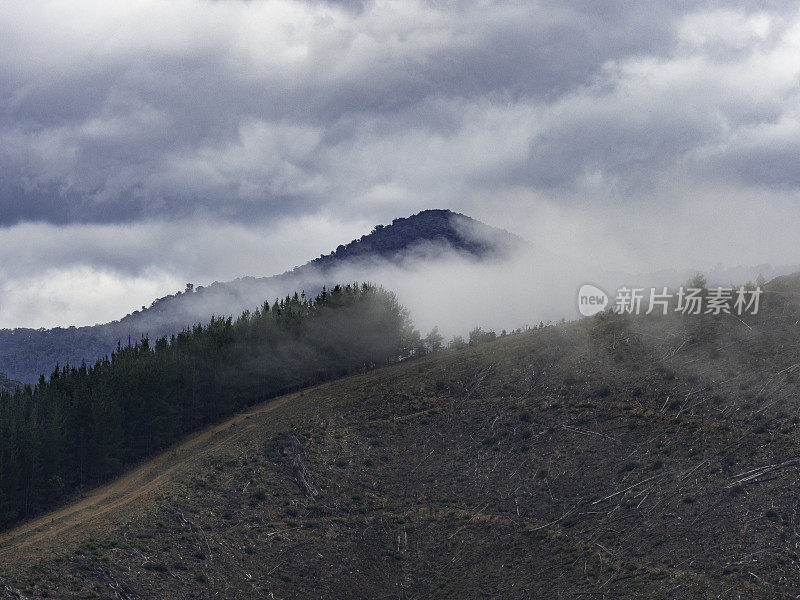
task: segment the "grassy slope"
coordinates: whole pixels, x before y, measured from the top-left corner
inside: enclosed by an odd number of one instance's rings
[[[739,473],[800,457],[796,374],[800,366],[797,316],[774,312],[743,323],[731,318],[705,323],[672,319],[586,321],[526,333],[474,348],[443,353],[319,386],[205,433],[201,438],[140,468],[139,478],[74,511],[0,538],[0,582],[29,597],[210,598],[546,598],[622,597],[653,598],[763,598],[795,596],[799,586],[797,466],[790,465],[738,486]],[[302,464],[320,495],[313,498],[296,483],[290,460],[280,455],[289,431],[303,444]]]

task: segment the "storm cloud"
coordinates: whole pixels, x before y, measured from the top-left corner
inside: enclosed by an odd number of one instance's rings
[[[794,3],[696,2],[679,3],[459,1],[455,2],[385,1],[344,2],[175,0],[170,2],[3,2],[0,15],[0,241],[6,249],[0,275],[0,326],[96,322],[119,316],[190,279],[202,283],[244,275],[268,275],[289,268],[368,231],[371,225],[432,207],[452,208],[576,257],[590,255],[616,267],[638,269],[731,263],[799,262],[796,228],[800,182],[800,15]],[[86,284],[106,290],[89,309],[79,296]]]

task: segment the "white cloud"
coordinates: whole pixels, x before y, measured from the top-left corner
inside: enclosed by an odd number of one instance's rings
[[[77,225],[62,227],[44,224],[24,224],[0,229],[0,327],[46,327],[60,325],[85,325],[117,319],[161,296],[180,290],[189,282],[202,285],[243,276],[267,276],[283,272],[335,247],[342,241],[359,237],[367,224],[357,220],[346,222],[322,216],[277,220],[271,224],[239,225],[196,220],[181,223],[160,221],[138,223],[133,225]]]
[[[276,273],[367,232],[373,224],[432,207],[449,207],[519,233],[567,255],[592,253],[600,263],[629,268],[706,264],[708,260],[798,262],[793,230],[800,179],[797,157],[800,112],[800,19],[796,8],[747,10],[717,3],[649,6],[505,1],[448,3],[380,0],[359,7],[290,0],[184,0],[119,3],[6,1],[0,20],[0,216],[2,249],[0,325],[86,322],[71,281],[94,282],[107,298],[108,318],[124,315],[118,300],[137,285],[145,295],[182,282]],[[86,225],[57,226],[66,218]]]
[[[0,300],[0,327],[15,327],[19,326],[46,327],[62,326],[68,324],[88,325],[107,322],[122,317],[127,312],[139,309],[141,305],[149,305],[153,298],[181,288],[181,278],[155,269],[149,269],[140,276],[126,276],[116,272],[79,265],[71,265],[63,269],[41,269],[31,276],[6,279]]]

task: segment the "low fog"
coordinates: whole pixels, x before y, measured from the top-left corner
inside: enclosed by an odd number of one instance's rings
[[[578,289],[584,282],[600,286],[610,296],[612,303],[618,289],[623,286],[644,288],[679,287],[700,271],[707,276],[709,285],[738,286],[757,279],[759,274],[768,279],[783,274],[800,271],[800,264],[779,266],[767,264],[735,267],[726,267],[720,264],[708,269],[689,268],[642,272],[628,272],[606,268],[591,262],[560,257],[545,249],[530,244],[504,260],[480,260],[455,252],[443,252],[438,248],[431,251],[434,259],[422,257],[409,258],[400,265],[386,263],[345,266],[326,279],[330,281],[370,280],[395,291],[401,303],[408,308],[416,325],[424,334],[436,325],[448,340],[455,335],[466,336],[471,329],[477,326],[498,332],[580,317],[577,306]]]
[[[612,298],[620,285],[644,287],[679,286],[697,272],[705,273],[711,285],[737,285],[800,270],[800,260],[791,261],[794,231],[758,243],[759,232],[751,227],[749,237],[730,236],[736,224],[717,217],[718,226],[702,236],[679,226],[661,229],[632,213],[632,231],[617,223],[616,231],[609,215],[594,220],[543,207],[540,222],[518,221],[521,230],[527,233],[524,244],[508,257],[479,259],[441,246],[417,246],[395,261],[352,261],[325,272],[307,266],[293,273],[291,269],[371,229],[357,221],[348,226],[323,219],[308,219],[295,226],[287,221],[273,228],[229,226],[223,228],[195,222],[182,227],[179,237],[166,225],[127,229],[110,226],[80,226],[72,232],[31,225],[17,226],[16,237],[41,236],[51,240],[16,256],[18,267],[14,272],[7,255],[4,269],[8,275],[0,307],[3,328],[93,325],[118,320],[149,306],[157,298],[183,292],[186,283],[193,282],[196,292],[178,298],[186,325],[218,314],[235,315],[296,291],[314,294],[324,285],[361,281],[375,282],[396,293],[423,334],[436,325],[448,337],[465,334],[473,327],[507,330],[577,317],[577,289],[586,282],[601,286]],[[137,319],[134,337],[143,332],[158,336],[175,328],[162,326],[162,315],[147,311],[147,319]],[[58,253],[59,236],[82,235],[84,242],[70,253]],[[40,274],[25,270],[24,260],[34,262],[51,255],[52,267]],[[782,250],[771,254],[785,259],[785,263],[755,262],[780,244]],[[96,264],[103,253],[113,254],[104,268]],[[145,254],[151,267],[137,268],[137,259]],[[722,261],[727,255],[740,263]],[[231,285],[215,283],[234,280]]]
[[[638,222],[640,242],[632,234],[613,236],[608,221],[568,220],[568,214],[549,211],[542,224],[518,223],[540,241],[527,243],[508,257],[482,260],[442,247],[416,247],[399,261],[350,262],[324,274],[307,266],[296,275],[268,278],[314,257],[307,249],[314,246],[323,253],[343,242],[342,232],[355,236],[359,222],[348,228],[327,225],[321,219],[302,222],[296,235],[288,224],[261,234],[257,228],[223,228],[191,224],[176,238],[168,227],[124,231],[110,226],[94,227],[82,226],[69,234],[81,236],[86,243],[71,255],[56,252],[58,234],[45,226],[19,226],[18,234],[50,236],[53,244],[27,250],[30,261],[50,252],[54,265],[42,273],[12,272],[4,287],[0,326],[10,328],[90,325],[114,321],[150,305],[156,298],[182,291],[188,281],[204,291],[180,298],[187,324],[217,314],[236,314],[295,291],[315,293],[324,285],[361,281],[375,282],[395,292],[423,333],[437,325],[445,336],[464,335],[475,325],[500,331],[577,317],[576,291],[584,283],[596,283],[612,297],[621,285],[645,287],[679,286],[696,272],[706,273],[711,285],[739,285],[763,275],[766,279],[800,269],[800,261],[781,264],[754,261],[760,257],[756,240],[741,238],[730,246],[730,228],[719,218],[718,241],[712,228],[692,248],[690,231],[671,228],[668,239]],[[77,257],[99,247],[101,253],[115,251],[114,262],[103,268]],[[164,334],[154,314],[152,326],[142,321],[135,328],[143,333]],[[143,270],[131,266],[140,252],[148,253],[153,265]],[[721,263],[726,254],[752,262]],[[152,243],[143,248],[137,240],[150,233]],[[691,261],[688,257],[697,249],[710,251]],[[244,277],[229,286],[210,283]],[[648,259],[662,247],[658,261]],[[292,244],[293,237],[308,243]],[[642,238],[652,234],[653,244]],[[309,230],[316,240],[307,240]]]

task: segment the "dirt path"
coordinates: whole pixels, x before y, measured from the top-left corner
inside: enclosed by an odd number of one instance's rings
[[[211,452],[216,452],[236,441],[248,429],[259,425],[254,421],[243,427],[237,426],[253,417],[267,413],[287,403],[300,393],[294,393],[273,400],[236,415],[221,423],[194,434],[111,482],[89,492],[87,496],[67,506],[31,520],[0,535],[0,565],[19,561],[31,550],[43,544],[52,545],[55,540],[66,541],[77,536],[89,525],[96,527],[108,513],[112,513],[115,520],[119,520],[119,511],[130,507],[138,501],[150,497],[168,482],[185,473]]]

